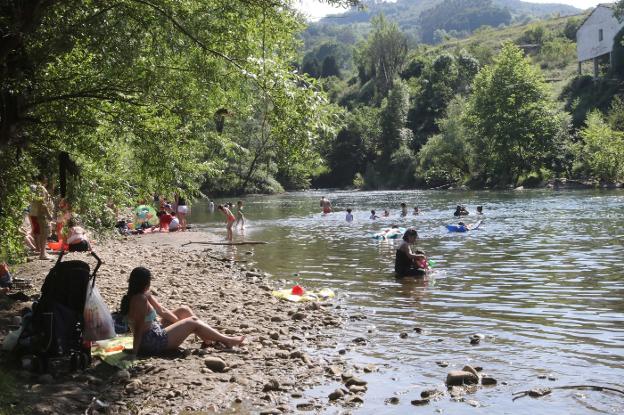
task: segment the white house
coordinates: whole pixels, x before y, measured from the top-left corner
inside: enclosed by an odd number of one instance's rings
[[[612,52],[615,36],[624,26],[624,22],[619,22],[614,15],[614,4],[608,3],[606,4],[599,4],[583,22],[577,31],[576,36],[577,42],[578,70],[580,75],[581,71],[581,63],[589,60],[593,60],[594,66],[594,76],[598,77],[598,58],[605,55],[609,54],[609,62],[612,63]]]

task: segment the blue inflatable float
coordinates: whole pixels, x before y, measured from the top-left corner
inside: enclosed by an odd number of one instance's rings
[[[457,225],[446,225],[447,230],[450,232],[456,232],[460,233],[467,232],[471,230],[475,230],[478,229],[482,222],[483,221],[477,221],[475,224],[471,225],[466,225],[462,223]]]

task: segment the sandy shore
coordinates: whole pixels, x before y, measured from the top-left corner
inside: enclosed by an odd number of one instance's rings
[[[153,270],[152,288],[162,304],[170,308],[187,304],[205,321],[228,334],[245,335],[247,340],[243,347],[228,351],[215,348],[200,349],[200,341],[191,336],[179,351],[168,356],[143,359],[129,371],[117,369],[97,361],[85,372],[55,374],[54,378],[36,375],[24,370],[5,353],[2,365],[15,380],[17,394],[5,404],[7,413],[60,414],[83,414],[94,397],[110,406],[101,413],[164,414],[197,411],[204,413],[288,413],[296,410],[319,410],[329,404],[328,398],[311,398],[305,394],[313,387],[326,382],[349,380],[351,370],[336,350],[343,320],[334,303],[292,303],[275,299],[271,294],[271,289],[284,288],[288,282],[267,278],[260,270],[247,270],[245,264],[224,259],[227,249],[196,244],[181,246],[188,241],[215,240],[215,235],[198,232],[153,234],[116,240],[96,245],[95,249],[104,262],[98,274],[97,284],[111,310],[116,310],[127,287],[127,278],[132,268],[141,265]],[[38,293],[44,278],[54,262],[35,260],[13,269],[13,276],[32,281],[32,288],[25,291],[30,295]],[[0,338],[5,336],[14,317],[27,303],[9,301],[5,298],[0,301]],[[340,397],[341,405],[355,404],[367,387],[352,381],[352,392]],[[223,371],[208,369],[213,358],[221,358],[227,367]],[[252,247],[242,246],[235,248],[248,253],[247,258],[253,258]],[[85,258],[84,253],[71,256]]]

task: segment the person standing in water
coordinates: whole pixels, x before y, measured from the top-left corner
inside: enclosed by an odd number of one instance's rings
[[[213,213],[215,208],[215,205],[213,201],[210,201],[208,205],[208,209],[210,213]]]
[[[320,206],[322,209],[322,213],[324,214],[328,214],[332,212],[332,206],[330,200],[326,199],[323,195],[320,201]]]
[[[483,206],[478,206],[476,207],[477,215],[483,215]]]
[[[417,231],[413,228],[409,228],[405,232],[399,246],[396,251],[395,262],[395,272],[398,277],[405,277],[409,276],[416,277],[424,277],[426,273],[426,255],[421,251],[412,252],[411,245],[415,243],[415,242],[418,237]]]
[[[346,211],[347,213],[345,219],[349,223],[353,221],[352,209],[348,208]]]
[[[236,219],[228,207],[222,205],[218,205],[218,210],[222,211],[225,214],[226,218],[227,241],[231,241],[233,240],[233,236],[232,227]]]
[[[408,211],[406,203],[402,203],[400,204],[401,208],[401,217],[406,217],[408,215]]]
[[[413,215],[416,216],[420,215],[420,211],[418,206],[415,206],[413,211]]]
[[[238,228],[240,222],[241,228],[242,229],[246,228],[245,227],[245,218],[243,212],[243,203],[240,199],[237,203],[236,222],[236,223],[235,227]]]

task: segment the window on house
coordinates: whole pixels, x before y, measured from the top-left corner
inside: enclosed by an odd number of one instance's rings
[[[603,29],[599,29],[599,34],[598,32],[599,37],[599,41],[602,41],[603,39]]]

